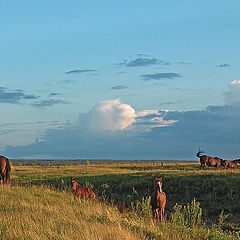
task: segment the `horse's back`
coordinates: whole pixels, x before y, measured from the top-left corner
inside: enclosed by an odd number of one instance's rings
[[[84,198],[95,199],[95,194],[91,188],[82,186],[79,184],[76,191],[77,192],[77,196],[81,198]]]

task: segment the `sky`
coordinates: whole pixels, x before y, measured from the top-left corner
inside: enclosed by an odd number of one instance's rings
[[[197,160],[196,153],[199,148],[208,154],[228,159],[240,158],[240,29],[239,0],[222,1],[157,0],[75,1],[58,0],[24,1],[0,1],[0,27],[1,31],[0,46],[0,154],[13,158],[78,158],[137,159],[166,159]]]

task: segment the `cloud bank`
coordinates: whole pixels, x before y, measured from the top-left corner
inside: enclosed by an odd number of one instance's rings
[[[202,110],[180,112],[178,111],[156,110],[150,110],[136,111],[131,105],[123,103],[118,99],[103,101],[94,106],[89,112],[80,114],[79,118],[75,124],[58,129],[50,129],[46,130],[44,138],[40,142],[36,142],[26,146],[12,147],[6,147],[5,154],[11,157],[39,157],[43,156],[51,158],[99,158],[122,159],[193,159],[198,160],[195,155],[198,148],[204,149],[210,155],[218,156],[224,159],[234,159],[240,157],[240,140],[239,136],[240,128],[240,106],[238,94],[240,91],[240,81],[234,81],[229,84],[229,91],[225,93],[226,104],[222,106],[210,106]]]

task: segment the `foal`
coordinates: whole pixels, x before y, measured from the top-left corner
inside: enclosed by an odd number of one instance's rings
[[[82,186],[81,185],[77,183],[76,179],[72,178],[71,179],[72,187],[75,197],[82,198],[86,199],[95,200],[95,194],[91,188]]]
[[[156,177],[154,181],[154,191],[151,197],[151,202],[153,214],[153,217],[158,220],[160,215],[160,220],[163,221],[164,214],[166,203],[166,194],[163,192],[162,187],[162,178],[163,177],[159,178]]]

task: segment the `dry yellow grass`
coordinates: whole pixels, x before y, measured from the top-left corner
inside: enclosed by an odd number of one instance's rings
[[[121,225],[121,221],[119,221],[120,215],[116,209],[99,202],[79,201],[74,199],[71,193],[53,191],[48,188],[42,187],[36,187],[0,186],[1,203],[0,204],[0,239],[67,239],[71,240],[76,239],[122,239],[139,239],[138,235]]]

